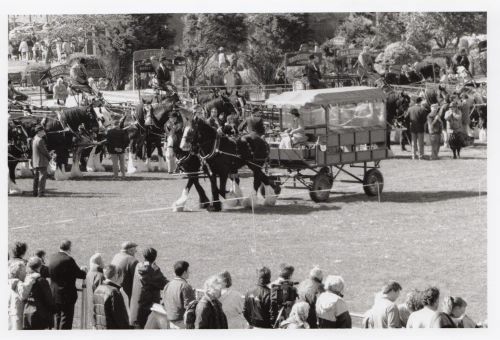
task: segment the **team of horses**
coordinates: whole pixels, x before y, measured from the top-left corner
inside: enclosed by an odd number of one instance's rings
[[[205,119],[182,103],[176,93],[174,95],[143,101],[136,106],[131,120],[125,128],[129,138],[129,172],[135,172],[137,168],[133,162],[143,160],[147,170],[151,170],[151,158],[156,149],[160,170],[165,169],[165,158],[172,157],[176,166],[187,176],[187,182],[180,197],[174,204],[174,210],[182,210],[186,202],[191,188],[195,186],[199,196],[200,207],[213,211],[221,211],[223,201],[230,207],[240,203],[246,207],[254,204],[259,191],[264,197],[264,204],[274,205],[281,188],[267,176],[263,170],[269,154],[269,147],[261,137],[247,135],[245,138],[223,135],[207,123]],[[27,160],[31,157],[31,141],[35,134],[34,129],[37,124],[43,124],[47,133],[47,147],[55,156],[55,179],[81,176],[79,164],[82,151],[91,149],[96,158],[103,146],[105,129],[117,118],[108,114],[99,102],[93,102],[89,105],[62,109],[57,117],[43,118],[30,116],[9,120],[9,181],[15,191],[15,170],[17,163]],[[201,95],[193,89],[189,94],[192,101],[201,107],[205,115],[214,107],[226,117],[232,114],[240,115],[245,104],[244,98],[238,93],[224,91],[213,91],[207,95]],[[402,119],[410,104],[410,95],[404,91],[398,91],[386,86],[386,108],[388,127],[392,126]],[[244,199],[239,184],[238,170],[246,166],[252,171],[254,179],[252,193]],[[422,93],[429,105],[441,101],[444,95],[441,90],[428,90]],[[201,175],[209,177],[212,199],[208,198],[199,180]],[[73,165],[69,176],[64,173],[71,152],[73,156]],[[164,154],[162,139],[166,140],[167,155]],[[232,181],[229,193],[227,189],[228,180]],[[390,148],[390,129],[388,129],[388,144]],[[100,161],[93,161],[94,165]]]

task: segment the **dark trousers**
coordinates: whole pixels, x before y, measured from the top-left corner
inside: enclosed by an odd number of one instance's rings
[[[400,143],[401,149],[404,149],[406,145],[410,145],[411,147],[411,133],[408,132],[408,130],[405,130],[401,131],[400,139]]]
[[[47,176],[48,176],[47,171],[47,167],[37,167],[39,168],[34,168],[34,172],[33,191],[33,196],[42,195],[45,193],[45,188]]]
[[[74,313],[74,310],[75,304],[56,304],[57,310],[55,314],[55,329],[61,330],[65,330],[72,329]]]

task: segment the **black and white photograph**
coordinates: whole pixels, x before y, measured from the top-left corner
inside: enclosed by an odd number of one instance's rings
[[[452,334],[491,338],[499,320],[491,294],[498,287],[489,281],[498,271],[494,247],[499,241],[494,218],[496,173],[487,149],[495,134],[496,118],[488,125],[488,65],[494,118],[497,102],[498,16],[493,5],[463,1],[398,5],[388,1],[335,4],[317,1],[276,5],[259,2],[240,6],[230,2],[172,4],[150,1],[125,5],[113,0],[99,8],[96,1],[76,5],[49,0],[47,8],[30,0],[25,4],[11,4],[4,12],[4,60],[8,97],[3,127],[7,164],[4,168],[4,254],[8,251],[6,308],[2,332],[9,337],[59,336],[57,330],[74,330],[76,336],[100,336],[102,330],[128,330],[126,337],[138,336],[133,330],[157,330],[146,336],[215,337],[307,337],[385,336],[368,329],[401,328],[396,334],[421,334],[409,328],[431,328],[433,337],[450,337],[449,328],[474,328]],[[204,329],[227,330],[227,334],[208,332]],[[494,44],[488,53],[488,38]]]

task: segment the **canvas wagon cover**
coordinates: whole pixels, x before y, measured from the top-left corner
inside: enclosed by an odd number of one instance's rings
[[[328,105],[345,104],[369,101],[380,101],[385,99],[385,94],[381,89],[363,86],[357,86],[355,87],[344,87],[323,89],[311,90],[305,90],[286,92],[268,99],[266,102],[267,105],[274,105],[280,107],[284,106],[297,107]]]

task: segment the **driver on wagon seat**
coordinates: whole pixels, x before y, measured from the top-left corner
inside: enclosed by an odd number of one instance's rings
[[[81,58],[71,67],[70,71],[71,87],[76,90],[87,93],[91,94],[94,92],[90,86],[88,81],[88,77],[85,65],[87,64],[85,58]]]
[[[169,70],[167,67],[166,62],[167,58],[164,56],[160,58],[160,59],[158,67],[155,69],[156,77],[158,84],[159,89],[167,92],[167,94],[171,94],[174,92],[176,92],[175,89],[171,83],[171,75]]]

